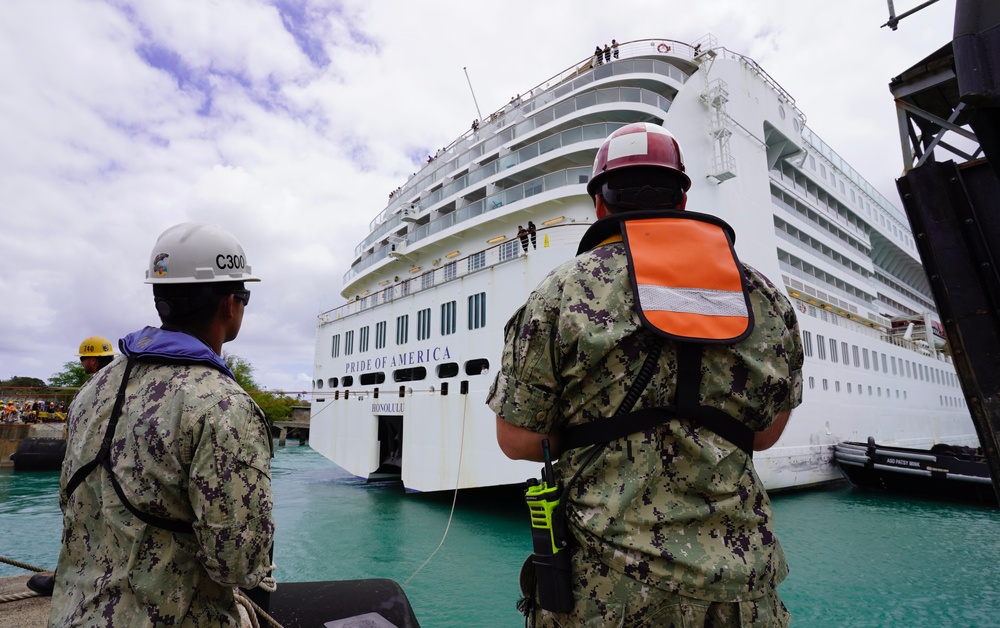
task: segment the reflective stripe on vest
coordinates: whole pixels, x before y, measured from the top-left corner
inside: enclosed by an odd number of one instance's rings
[[[748,296],[744,288],[742,270],[729,239],[721,226],[691,217],[658,217],[623,221],[622,227],[636,299],[636,309],[645,324],[669,337],[682,340],[727,343],[740,341],[753,330]]]

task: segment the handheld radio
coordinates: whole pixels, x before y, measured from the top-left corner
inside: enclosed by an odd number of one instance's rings
[[[544,464],[541,481],[531,478],[526,482],[525,498],[529,511],[532,534],[533,549],[532,560],[534,564],[538,590],[538,603],[544,609],[553,612],[569,612],[573,606],[569,553],[566,549],[568,544],[568,532],[565,520],[564,509],[560,507],[561,487],[554,479],[549,442],[546,438],[542,443]]]

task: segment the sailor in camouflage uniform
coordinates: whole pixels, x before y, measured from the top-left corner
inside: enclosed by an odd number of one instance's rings
[[[678,413],[659,425],[619,438],[604,447],[568,491],[567,519],[571,534],[572,610],[559,614],[538,608],[535,590],[525,591],[530,626],[786,626],[790,618],[775,589],[788,573],[785,556],[774,532],[771,504],[747,452],[717,433]],[[622,403],[646,357],[660,341],[639,316],[630,270],[626,242],[599,226],[632,209],[631,215],[668,208],[665,214],[683,216],[689,184],[677,141],[661,127],[644,123],[627,125],[611,135],[599,151],[589,187],[600,219],[588,232],[586,251],[551,272],[507,323],[502,367],[489,393],[488,404],[497,414],[498,443],[510,458],[542,461],[542,438],[552,443],[556,478],[564,487],[594,449],[589,447],[563,451],[560,439],[569,427],[608,419]],[[751,439],[745,449],[766,450],[779,438],[793,408],[800,404],[802,353],[796,316],[786,297],[757,271],[735,260],[733,267],[742,280],[751,331],[737,343],[703,343],[697,400],[702,406],[717,409],[737,421]],[[636,409],[671,406],[677,394],[679,342],[663,341],[656,370],[635,405]]]
[[[242,282],[255,281],[240,244],[231,234],[213,225],[186,222],[165,231],[156,243],[147,272],[163,327],[137,330],[119,342],[122,354],[83,387],[69,410],[67,450],[60,482],[60,504],[64,514],[63,538],[49,620],[49,626],[213,626],[240,625],[233,587],[253,588],[268,574],[274,530],[270,484],[271,437],[262,411],[240,387],[220,356],[223,343],[236,339],[250,294]],[[105,465],[94,463],[108,429],[112,429]],[[114,411],[118,394],[124,393],[120,412]]]

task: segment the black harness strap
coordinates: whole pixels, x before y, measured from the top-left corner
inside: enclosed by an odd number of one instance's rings
[[[567,428],[564,432],[562,442],[564,450],[604,443],[651,428],[666,422],[675,416],[692,421],[710,430],[738,447],[752,457],[754,433],[751,429],[717,408],[700,405],[699,392],[702,374],[701,367],[702,343],[677,343],[678,357],[677,389],[674,406],[655,407],[629,412],[636,399],[627,406],[623,403],[622,408],[628,414],[616,414],[613,420],[599,420]],[[659,352],[649,354],[658,357]]]
[[[130,355],[127,360],[122,380],[116,398],[115,404],[100,448],[95,458],[77,470],[67,484],[66,491],[66,499],[71,496],[79,485],[98,465],[102,465],[110,451],[111,444],[116,427],[124,402],[126,388],[135,359]]]
[[[193,528],[190,522],[167,519],[139,511],[136,507],[129,502],[113,470],[110,455],[111,446],[124,403],[126,389],[134,362],[134,356],[128,356],[121,384],[118,391],[114,407],[106,428],[101,447],[94,460],[84,465],[77,470],[67,484],[66,497],[68,499],[89,474],[99,465],[107,471],[109,478],[116,493],[123,504],[131,513],[146,524],[177,533],[193,533]]]

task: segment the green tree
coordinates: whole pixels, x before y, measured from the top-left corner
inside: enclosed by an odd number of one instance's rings
[[[45,387],[45,382],[40,379],[31,377],[15,376],[8,380],[0,381],[0,387],[27,388],[41,388]]]
[[[238,384],[246,391],[250,393],[256,392],[260,388],[253,376],[254,367],[245,359],[234,354],[224,352],[222,356],[226,364],[235,376]]]
[[[82,386],[91,377],[85,373],[82,364],[78,361],[69,361],[63,364],[63,371],[53,374],[49,379],[49,385],[55,387],[78,388]]]
[[[293,405],[301,405],[296,400],[286,395],[268,392],[256,382],[253,376],[254,368],[249,361],[239,356],[229,353],[224,353],[223,358],[228,366],[235,376],[237,382],[254,400],[261,408],[269,422],[283,421],[289,419]]]

